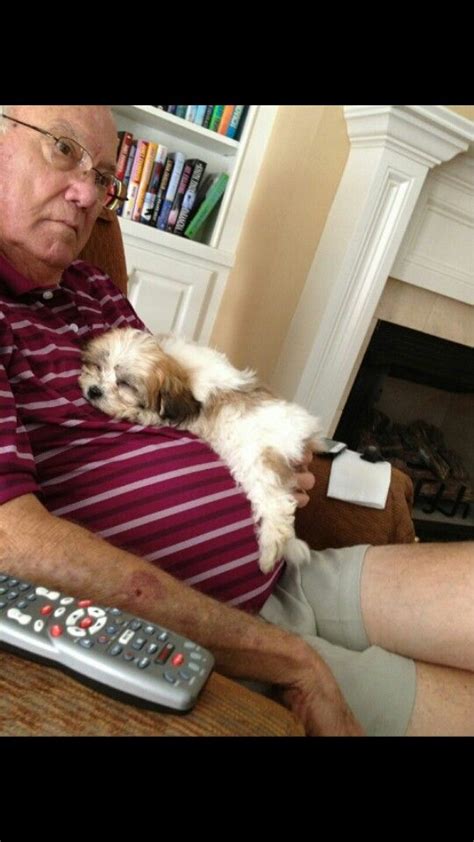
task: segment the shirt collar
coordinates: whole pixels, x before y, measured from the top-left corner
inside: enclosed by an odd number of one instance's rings
[[[9,291],[16,297],[38,290],[45,291],[48,289],[54,289],[59,285],[55,284],[51,284],[47,286],[39,285],[34,281],[27,278],[14,268],[4,256],[0,255],[0,283],[6,286]]]

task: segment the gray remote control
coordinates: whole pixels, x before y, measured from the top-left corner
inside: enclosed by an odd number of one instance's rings
[[[0,642],[58,663],[105,686],[157,705],[181,711],[190,709],[196,701],[214,665],[214,659],[211,653],[194,642],[176,633],[117,608],[106,608],[94,605],[90,599],[78,599],[44,587],[33,585],[0,572]]]

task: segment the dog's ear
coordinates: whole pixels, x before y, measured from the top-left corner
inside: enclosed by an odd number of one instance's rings
[[[169,390],[162,388],[159,394],[158,401],[158,411],[162,419],[176,425],[184,423],[196,417],[199,413],[201,409],[201,403],[195,399],[190,389],[186,388],[182,389],[178,392],[174,389]]]

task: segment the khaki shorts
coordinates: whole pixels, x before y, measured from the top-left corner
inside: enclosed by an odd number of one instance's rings
[[[416,690],[416,669],[413,661],[369,644],[362,620],[360,593],[361,573],[367,545],[334,550],[312,551],[312,562],[297,568],[288,565],[272,594],[259,613],[263,618],[303,637],[321,656],[330,668],[350,707],[368,736],[401,736],[405,734],[413,709]]]

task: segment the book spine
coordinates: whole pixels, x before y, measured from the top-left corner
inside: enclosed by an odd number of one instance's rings
[[[133,134],[127,131],[119,132],[120,142],[116,168],[116,177],[122,181],[125,175],[128,157],[133,140]]]
[[[213,131],[217,131],[224,109],[224,105],[215,105],[212,113],[209,125],[209,129]]]
[[[186,114],[186,111],[188,106],[184,105],[177,105],[175,114],[176,116],[184,119]]]
[[[164,200],[157,219],[156,227],[161,230],[165,230],[168,217],[172,207],[173,203],[179,184],[185,161],[184,153],[179,152],[174,153],[174,163]]]
[[[203,160],[197,159],[194,165],[188,188],[184,194],[173,233],[182,236],[195,201],[198,189],[203,179],[207,164]]]
[[[158,147],[158,144],[150,141],[147,148],[141,176],[138,189],[135,205],[133,210],[132,219],[139,222],[141,218],[142,210],[147,190],[150,180]]]
[[[174,163],[174,154],[168,154],[166,158],[160,182],[153,209],[151,221],[151,225],[155,227],[157,222],[162,203],[163,203]]]
[[[188,105],[186,110],[185,119],[191,121],[193,123],[196,112],[197,106],[195,105]]]
[[[160,144],[157,151],[147,192],[146,192],[140,221],[145,224],[151,224],[153,210],[158,192],[161,178],[168,152],[168,148]]]
[[[245,107],[244,105],[236,105],[226,132],[226,136],[232,139],[236,137],[239,126],[241,123],[243,114]]]
[[[123,219],[132,219],[132,216],[140,181],[147,149],[149,144],[144,140],[138,140],[135,156],[132,167],[128,189],[128,197],[124,206]]]
[[[235,106],[233,105],[226,105],[224,108],[220,122],[219,121],[218,132],[220,134],[225,135],[231,120]]]
[[[197,125],[202,125],[204,118],[206,110],[206,106],[204,105],[197,105],[194,119],[194,123]]]
[[[208,105],[207,104],[204,118],[202,124],[203,128],[209,128],[209,126],[212,114],[214,107],[213,105]]]
[[[130,177],[137,146],[137,141],[133,139],[130,149],[126,164],[126,168],[125,173],[123,180],[125,194],[128,195],[128,188],[130,181]],[[117,216],[123,216],[124,203],[120,203],[120,207],[116,211]]]
[[[177,106],[175,105],[168,105],[167,108],[167,113],[174,114],[176,113]]]
[[[189,160],[185,161],[178,187],[166,224],[166,231],[172,232],[176,223],[183,198],[189,183],[192,174],[195,161],[193,158]]]
[[[224,193],[229,177],[226,173],[221,173],[208,192],[195,215],[186,228],[184,232],[185,236],[191,239],[195,239],[201,227]]]

